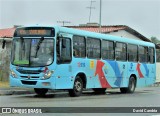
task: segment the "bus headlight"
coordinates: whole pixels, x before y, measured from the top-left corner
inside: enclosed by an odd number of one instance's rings
[[[17,74],[12,70],[10,70],[10,73],[12,77],[17,78]]]
[[[44,75],[42,79],[47,79],[51,77],[54,72],[55,71],[47,71]]]

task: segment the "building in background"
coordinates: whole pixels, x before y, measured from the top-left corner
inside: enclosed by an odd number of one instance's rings
[[[91,24],[93,23],[89,23],[85,24],[81,24],[78,26],[68,26],[66,27],[73,28],[83,30],[94,32],[99,32],[99,30],[101,33],[108,34],[116,36],[120,36],[121,37],[134,39],[139,40],[150,42],[151,42],[151,40],[147,38],[135,30],[129,27],[124,25],[120,25],[106,26],[101,26],[101,31],[100,31],[99,26],[99,24],[95,23]]]

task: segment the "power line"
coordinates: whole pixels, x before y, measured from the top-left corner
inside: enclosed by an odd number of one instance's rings
[[[100,9],[99,22],[99,33],[101,33],[101,19],[102,15],[101,17],[102,9],[102,0],[100,0]]]
[[[89,24],[90,22],[92,10],[93,9],[95,9],[95,7],[92,7],[92,3],[95,2],[97,2],[92,0],[90,2],[90,7],[86,7],[90,10],[89,15]]]

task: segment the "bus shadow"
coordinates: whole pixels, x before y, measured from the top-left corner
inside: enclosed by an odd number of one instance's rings
[[[23,97],[32,98],[46,98],[44,99],[49,98],[64,98],[68,97],[69,99],[70,96],[69,95],[67,91],[61,91],[59,92],[50,92],[45,95],[42,96],[35,94],[23,96]],[[126,93],[122,93],[119,91],[108,91],[104,93],[97,93],[93,91],[84,91],[81,96],[83,97],[88,96],[96,96],[94,97],[99,96],[108,96],[123,95],[130,95],[132,94]],[[136,92],[131,95],[136,94],[134,95],[139,94],[148,93],[151,91],[145,91],[147,90],[143,91],[134,91]],[[77,98],[78,97],[72,97],[70,98]],[[80,98],[79,96],[78,99],[79,98]]]
[[[50,92],[45,95],[41,96],[42,95],[32,94],[23,96],[23,97],[30,98],[46,98],[44,99],[49,98],[63,98],[70,97],[69,95],[68,92],[58,92],[54,93],[56,92],[52,93],[54,92]],[[111,91],[104,93],[96,93],[92,91],[84,91],[81,96],[83,97],[88,96],[96,96],[94,97],[98,96],[113,95],[119,95],[122,93],[118,92],[109,92]],[[72,98],[77,98],[77,97],[71,97]],[[79,96],[78,99],[79,98],[80,98]]]

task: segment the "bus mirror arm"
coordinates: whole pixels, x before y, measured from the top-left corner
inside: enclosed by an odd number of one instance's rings
[[[150,59],[150,56],[148,56],[148,61],[152,61]]]
[[[6,41],[7,40],[3,39],[2,44],[2,49],[4,49],[6,45]]]
[[[62,39],[62,48],[66,48],[66,39]]]
[[[128,55],[128,59],[130,59],[129,56],[129,52]]]
[[[59,63],[61,59],[61,55],[62,49],[61,48],[62,44],[61,46],[62,40],[62,38],[58,36],[57,39],[57,43],[56,44],[57,48],[56,52],[57,50],[57,62]]]

